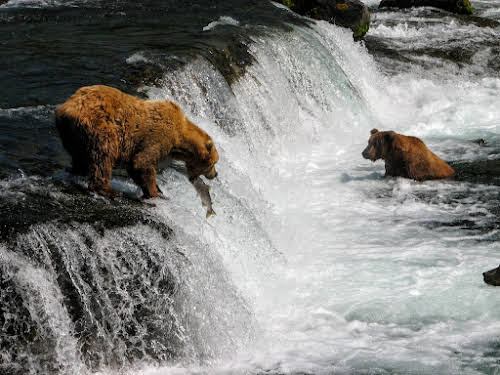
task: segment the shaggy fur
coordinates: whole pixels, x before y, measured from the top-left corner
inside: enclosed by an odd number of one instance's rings
[[[105,196],[117,196],[121,194],[111,188],[110,182],[113,166],[118,165],[126,167],[129,175],[142,190],[145,198],[156,197],[159,193],[156,182],[156,166],[168,156],[185,162],[190,178],[204,174],[208,179],[216,176],[215,165],[219,158],[217,151],[210,136],[187,119],[178,105],[168,100],[146,101],[124,93],[111,87],[98,85],[81,88],[56,110],[56,125],[64,147],[72,157],[72,173],[87,176],[89,189]]]
[[[455,172],[447,163],[430,151],[420,139],[415,137],[398,134],[393,131],[384,131],[380,132],[376,129],[372,129],[368,145],[362,153],[363,158],[375,161],[382,158],[385,162],[386,175],[391,176],[399,176],[413,179],[419,181],[448,178],[453,176]]]

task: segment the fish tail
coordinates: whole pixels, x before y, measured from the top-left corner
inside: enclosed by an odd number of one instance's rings
[[[210,218],[211,216],[216,215],[215,211],[211,210],[207,210],[206,217],[206,219]]]

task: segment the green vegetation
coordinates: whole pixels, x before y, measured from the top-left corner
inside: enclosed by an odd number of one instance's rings
[[[365,35],[368,32],[369,28],[369,23],[360,22],[357,28],[358,29],[354,31],[353,35],[355,40],[359,39]]]
[[[295,5],[293,1],[291,0],[282,0],[282,3],[286,6],[290,8],[293,8]]]
[[[457,0],[456,6],[457,4],[457,10],[459,14],[474,14],[474,11],[471,5],[469,0]]]

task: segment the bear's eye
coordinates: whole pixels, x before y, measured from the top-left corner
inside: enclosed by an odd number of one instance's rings
[[[213,146],[213,142],[212,141],[208,141],[206,145],[206,149],[210,152],[211,151]]]

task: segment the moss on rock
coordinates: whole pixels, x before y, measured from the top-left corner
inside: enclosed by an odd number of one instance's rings
[[[474,14],[474,11],[471,5],[469,0],[458,0],[456,5],[457,7],[457,13],[462,14]]]
[[[369,29],[369,24],[362,22],[360,22],[358,26],[357,30],[354,31],[353,36],[355,40],[362,38],[368,31]]]
[[[280,0],[280,2],[298,14],[318,20],[324,20],[342,27],[349,28],[353,31],[353,35],[356,40],[364,36],[369,29],[370,17],[370,13],[367,7],[359,0]]]

